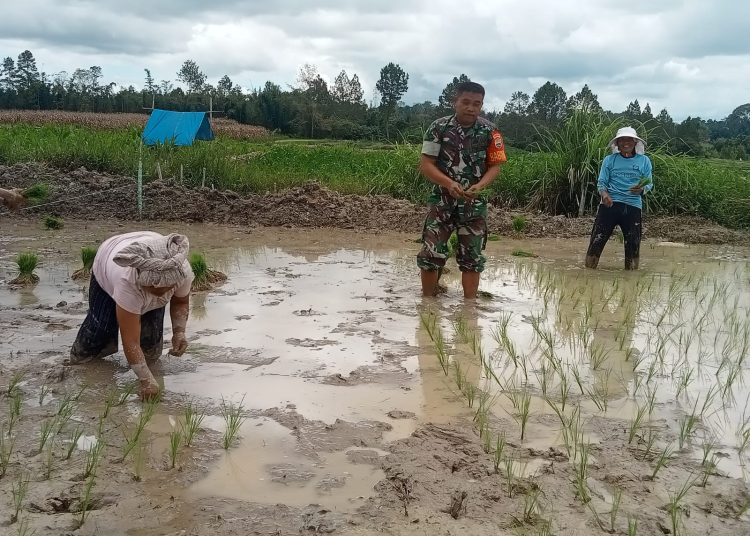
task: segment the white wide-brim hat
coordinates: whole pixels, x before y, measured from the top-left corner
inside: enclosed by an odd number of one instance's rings
[[[631,137],[636,140],[635,149],[636,154],[644,154],[646,142],[638,136],[635,129],[631,127],[623,127],[618,130],[614,138],[608,143],[613,153],[619,152],[616,142],[617,139],[623,137]]]

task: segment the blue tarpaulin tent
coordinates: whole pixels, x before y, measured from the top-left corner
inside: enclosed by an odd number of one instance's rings
[[[195,139],[209,141],[215,138],[206,112],[179,112],[154,109],[145,127],[142,138],[146,145],[173,143],[179,146],[190,146]]]

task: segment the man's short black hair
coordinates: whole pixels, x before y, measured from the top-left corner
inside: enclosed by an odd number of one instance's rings
[[[481,94],[483,98],[485,95],[485,91],[484,87],[480,84],[475,82],[468,81],[459,83],[456,87],[455,94],[456,99],[463,93],[474,93]]]

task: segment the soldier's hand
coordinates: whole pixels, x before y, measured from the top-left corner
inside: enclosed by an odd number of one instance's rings
[[[453,182],[447,189],[450,194],[453,198],[460,199],[465,197],[465,193],[463,189],[459,183]]]
[[[476,199],[482,190],[484,188],[480,187],[477,183],[465,190],[465,196],[470,199]]]

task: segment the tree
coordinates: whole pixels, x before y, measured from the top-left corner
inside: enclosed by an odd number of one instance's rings
[[[350,78],[344,69],[336,76],[331,94],[334,101],[339,103],[358,104],[362,104],[363,92],[358,76],[355,74]]]
[[[440,108],[451,108],[455,99],[457,86],[461,83],[470,81],[469,76],[462,74],[458,77],[454,77],[452,81],[446,85],[438,99],[438,104]]]
[[[649,103],[648,102],[644,108],[643,107],[642,117],[644,121],[649,121],[647,120],[653,119],[653,116],[651,108]]]
[[[638,99],[634,101],[629,103],[624,113],[627,118],[640,121],[642,112]]]
[[[177,79],[187,85],[188,89],[188,93],[192,93],[199,92],[203,87],[207,79],[206,75],[202,72],[197,64],[192,60],[188,59],[183,64],[177,74]]]
[[[145,78],[144,91],[148,93],[155,93],[157,89],[156,85],[149,69],[144,69],[145,73]]]
[[[727,126],[730,136],[735,137],[744,135],[745,136],[750,136],[750,103],[746,103],[734,109],[733,111],[726,119]]]
[[[535,92],[529,108],[531,114],[544,121],[553,124],[558,122],[565,116],[565,112],[567,97],[565,91],[558,85],[548,81]]]
[[[376,89],[381,95],[381,105],[390,110],[394,109],[408,89],[408,83],[409,75],[397,64],[390,62],[380,70],[380,78],[376,83]]]
[[[505,105],[504,112],[508,114],[515,114],[521,116],[525,116],[528,112],[530,104],[530,96],[526,93],[521,91],[517,91],[512,93],[510,100]]]
[[[580,110],[595,113],[601,113],[603,110],[598,100],[597,95],[593,93],[586,83],[580,91],[569,98],[567,102],[567,108],[569,112],[576,110]]]
[[[217,83],[217,92],[219,96],[224,97],[228,96],[232,92],[233,84],[231,80],[228,75],[224,75]]]
[[[11,91],[15,89],[15,65],[14,60],[10,57],[3,58],[2,66],[0,69],[0,89]]]
[[[389,130],[391,118],[401,98],[408,88],[408,81],[409,75],[397,64],[390,62],[380,70],[380,79],[376,83],[376,88],[381,96],[381,107],[384,111],[386,138],[389,138]]]
[[[31,91],[36,82],[39,82],[39,75],[34,56],[29,50],[26,50],[18,56],[14,73],[15,85],[19,92],[24,91]]]

